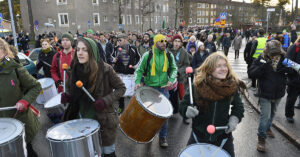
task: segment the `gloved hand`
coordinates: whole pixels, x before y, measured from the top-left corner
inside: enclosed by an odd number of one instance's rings
[[[104,100],[100,99],[96,100],[96,102],[94,103],[95,109],[96,107],[97,112],[101,112],[104,108],[105,107],[105,103]]]
[[[16,107],[19,112],[22,112],[27,110],[29,105],[30,105],[26,100],[22,99],[20,100],[16,103]]]
[[[68,103],[71,97],[70,95],[66,93],[62,93],[61,96],[61,104],[65,104]]]
[[[60,86],[64,83],[63,82],[62,80],[58,80],[56,83],[56,87]]]
[[[232,115],[231,117],[230,115],[229,121],[227,125],[228,127],[225,131],[226,135],[227,134],[235,130],[237,125],[239,122],[239,120],[236,116]]]
[[[186,117],[188,118],[192,118],[196,117],[199,113],[199,112],[196,107],[197,106],[191,107],[193,106],[188,106],[186,113]]]

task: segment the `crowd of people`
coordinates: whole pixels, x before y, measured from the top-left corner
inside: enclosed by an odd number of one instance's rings
[[[212,28],[203,29],[194,27],[177,30],[171,30],[167,29],[156,32],[150,29],[144,33],[132,32],[113,32],[109,33],[95,32],[91,29],[82,34],[69,32],[62,34],[60,38],[53,32],[39,36],[35,47],[41,47],[36,65],[38,69],[43,68],[44,76],[54,79],[58,94],[62,92],[61,103],[69,105],[62,117],[54,117],[66,121],[81,118],[88,118],[97,120],[101,125],[100,133],[103,153],[105,157],[115,157],[115,143],[117,135],[118,117],[125,109],[124,95],[126,86],[119,75],[134,75],[135,90],[144,86],[152,87],[160,92],[169,99],[173,107],[173,114],[179,113],[182,117],[185,124],[190,124],[188,119],[192,119],[192,132],[188,144],[203,142],[210,143],[223,148],[233,157],[235,157],[232,133],[244,116],[244,107],[240,94],[247,88],[244,82],[238,79],[227,59],[229,48],[233,47],[235,54],[235,59],[238,59],[243,39],[246,38],[247,43],[244,53],[244,58],[248,65],[248,73],[254,89],[258,86],[257,95],[260,99],[261,114],[259,122],[257,151],[265,151],[265,141],[267,137],[275,137],[270,128],[278,105],[285,92],[286,86],[288,86],[286,108],[287,121],[292,123],[294,114],[294,104],[300,94],[300,77],[298,72],[282,64],[283,60],[287,58],[300,64],[300,38],[295,40],[295,27],[292,27],[292,40],[286,31],[278,32],[275,36],[265,37],[264,29],[236,29],[228,28],[224,29]],[[37,156],[30,144],[32,139],[40,127],[37,119],[30,107],[42,89],[40,84],[20,65],[8,46],[11,42],[0,39],[0,79],[1,85],[0,93],[5,93],[0,95],[1,107],[17,105],[17,112],[0,112],[0,117],[14,117],[25,123],[27,149],[30,156]],[[168,147],[167,136],[168,121],[166,121],[159,132],[159,145],[163,148]],[[78,80],[82,81],[86,89],[95,98],[94,102],[75,85]],[[191,93],[189,91],[188,76],[186,72],[186,67],[192,67],[194,73]],[[213,134],[208,133],[206,129],[208,125],[227,126],[225,130],[218,130]],[[63,63],[68,65],[66,84],[66,93],[63,89],[64,77]],[[11,93],[20,93],[13,99],[7,99]],[[115,101],[119,101],[119,107],[116,112],[114,106]],[[194,103],[190,103],[190,94],[193,95]]]

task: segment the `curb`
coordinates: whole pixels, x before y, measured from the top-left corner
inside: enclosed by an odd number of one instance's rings
[[[278,122],[279,121],[273,120],[273,125],[271,125],[275,128],[293,144],[299,149],[300,149],[300,138],[295,135],[295,134],[291,132]],[[242,92],[242,94],[246,101],[253,107],[256,112],[260,114],[260,110],[253,99],[250,97],[248,92]]]

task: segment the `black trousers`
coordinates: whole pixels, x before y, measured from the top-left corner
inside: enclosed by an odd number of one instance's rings
[[[223,139],[228,138],[228,139],[222,148],[223,149],[228,152],[231,156],[231,157],[235,157],[233,141],[233,137],[231,133],[229,134],[225,134],[225,132],[223,136],[222,134],[217,140],[218,141],[212,142],[207,142],[203,140],[198,138],[199,139],[197,139],[199,143],[207,143],[212,144],[216,146],[220,147],[221,143],[222,143]],[[195,144],[196,142],[193,135],[193,132],[192,132],[187,145]]]
[[[239,58],[239,50],[235,50],[235,59],[238,58]]]
[[[32,146],[31,143],[27,143],[26,146],[27,151],[28,155],[28,157],[38,157],[37,153],[34,151]]]
[[[119,108],[124,109],[124,97],[121,97],[119,100]]]
[[[178,90],[172,89],[174,90],[170,90],[169,93],[170,96],[169,99],[173,107],[173,114],[175,114],[179,112],[179,97]]]
[[[285,112],[285,116],[288,117],[293,117],[294,115],[294,106],[297,99],[300,94],[300,88],[298,87],[293,86],[289,85],[287,89],[287,93],[288,93],[286,101]]]
[[[225,47],[224,48],[224,52],[225,56],[228,56],[229,48]]]

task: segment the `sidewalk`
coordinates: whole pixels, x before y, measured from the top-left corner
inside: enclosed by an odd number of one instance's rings
[[[273,121],[273,127],[275,128],[293,143],[296,147],[300,149],[300,111],[299,109],[295,109],[295,114],[294,118],[295,120],[293,124],[287,122],[285,115],[285,110],[286,96],[288,95],[285,95],[281,100],[281,101],[277,108],[276,114]],[[254,94],[257,91],[255,91],[248,89],[244,96],[248,102],[252,105],[257,112],[260,113],[260,108],[258,104],[258,97],[255,97]],[[298,103],[299,99],[295,102]]]

